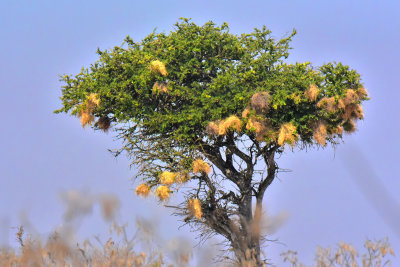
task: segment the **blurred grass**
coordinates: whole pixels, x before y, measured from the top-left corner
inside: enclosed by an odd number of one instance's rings
[[[24,232],[21,226],[17,234],[20,245],[19,249],[4,248],[0,250],[0,266],[93,266],[138,267],[151,266],[155,267],[160,266],[188,266],[192,257],[191,250],[184,249],[183,247],[177,250],[173,261],[168,262],[163,254],[162,250],[152,249],[145,251],[135,249],[137,245],[134,238],[128,239],[126,236],[125,228],[120,226],[114,226],[114,229],[122,238],[117,241],[111,238],[102,244],[99,240],[99,245],[94,245],[90,242],[86,241],[81,245],[77,244],[73,246],[66,241],[55,231],[48,239],[45,243],[28,237],[24,238]],[[288,266],[299,267],[311,266],[322,267],[334,266],[353,267],[359,266],[368,267],[391,266],[389,257],[394,256],[394,252],[387,240],[386,239],[373,242],[368,239],[365,243],[365,250],[361,255],[352,245],[345,243],[339,243],[336,249],[318,247],[315,257],[315,263],[311,265],[306,265],[300,262],[296,252],[290,250],[281,254],[283,260]],[[249,267],[255,266],[250,259],[244,266]],[[238,266],[233,263],[227,264],[222,263],[218,266]]]
[[[136,232],[128,237],[126,226],[119,225],[115,220],[115,215],[119,207],[119,201],[116,196],[107,194],[93,195],[73,190],[61,194],[65,207],[64,224],[45,238],[35,237],[25,232],[24,226],[20,226],[15,233],[15,237],[20,246],[14,248],[8,247],[0,248],[0,267],[50,266],[77,267],[84,266],[146,267],[171,266],[209,266],[215,256],[211,253],[203,253],[194,257],[192,250],[192,244],[186,240],[178,239],[171,240],[162,245],[155,232],[158,226],[154,221],[141,219],[137,220]],[[300,262],[297,252],[290,250],[281,254],[281,259],[270,259],[266,266],[275,266],[274,261],[282,260],[286,266],[301,267],[309,266],[324,267],[338,266],[349,267],[368,267],[391,266],[390,258],[394,256],[394,252],[387,239],[374,241],[366,240],[363,251],[359,251],[350,244],[341,242],[334,248],[317,248],[314,263],[310,265],[306,265]],[[107,241],[102,241],[97,236],[92,240],[87,239],[81,244],[77,243],[73,237],[76,231],[72,226],[74,220],[80,219],[91,211],[95,203],[100,203],[103,214],[103,218],[110,223],[110,234]],[[214,266],[238,266],[232,255],[221,262],[214,262]],[[243,266],[248,267],[255,266],[250,258]],[[273,218],[267,218],[268,221],[273,221]],[[197,257],[197,264],[193,261]]]

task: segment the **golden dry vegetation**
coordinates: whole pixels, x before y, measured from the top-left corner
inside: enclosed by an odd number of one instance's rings
[[[168,259],[157,245],[147,250],[140,250],[135,238],[128,239],[125,227],[114,224],[113,228],[118,240],[110,238],[105,242],[98,241],[99,245],[95,245],[90,241],[86,241],[82,244],[71,245],[62,235],[55,232],[44,242],[38,239],[33,239],[24,235],[24,230],[22,225],[16,235],[19,241],[20,247],[16,249],[8,248],[0,248],[0,266],[63,266],[67,267],[80,266],[91,266],[95,267],[110,266],[154,267],[161,266],[196,266],[191,264],[192,254],[191,249],[184,249],[181,245],[175,252],[173,259]],[[341,242],[335,249],[318,247],[315,256],[315,262],[310,265],[305,265],[299,261],[297,252],[290,250],[281,254],[282,259],[286,266],[301,267],[311,266],[320,267],[348,266],[355,267],[371,267],[390,266],[390,257],[394,257],[394,252],[386,238],[375,242],[367,240],[364,245],[364,251],[360,252],[350,244]],[[226,262],[215,262],[215,266],[238,266],[231,260]],[[244,267],[254,267],[250,252]],[[152,235],[145,230],[141,229],[141,235]],[[270,266],[275,266],[272,258]]]
[[[54,231],[45,239],[25,233],[24,227],[20,226],[14,235],[19,244],[17,248],[6,247],[0,248],[0,266],[18,267],[31,266],[61,266],[65,267],[84,266],[116,266],[148,267],[167,266],[202,266],[194,263],[192,245],[189,241],[175,239],[171,242],[160,242],[156,237],[157,223],[143,219],[137,219],[136,233],[129,235],[127,225],[121,226],[115,220],[115,215],[120,206],[117,196],[107,194],[91,195],[72,190],[62,194],[62,198],[66,201],[63,226],[66,226],[75,219],[82,217],[87,213],[83,207],[89,211],[94,204],[99,203],[105,220],[110,223],[110,236],[105,242],[96,237],[92,240],[88,239],[80,243],[75,242],[71,237],[71,231],[66,231],[62,228]],[[390,266],[390,258],[394,256],[394,251],[386,238],[375,242],[368,240],[364,243],[364,251],[359,251],[353,246],[344,242],[339,243],[335,249],[318,247],[315,256],[315,262],[311,265],[305,265],[299,261],[297,253],[290,250],[281,254],[284,266],[303,267],[307,266],[326,267],[336,266],[367,267]],[[261,215],[259,211],[260,219],[255,227],[260,231],[270,232],[283,223],[282,216],[270,217]],[[202,214],[199,199],[189,199],[187,208],[191,216],[201,218]],[[226,257],[221,261],[214,261],[214,266],[238,266],[233,257]],[[247,261],[241,266],[250,267],[255,266],[251,252],[247,251]],[[137,188],[142,194],[148,194],[150,190],[146,185],[142,185]],[[276,266],[272,264],[280,259],[272,259],[264,266]],[[166,194],[166,199],[170,194],[159,189],[159,194]],[[203,255],[210,262],[213,255]]]

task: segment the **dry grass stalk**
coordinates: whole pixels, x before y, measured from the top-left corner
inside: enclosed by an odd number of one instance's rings
[[[144,247],[136,243],[138,239],[128,237],[125,226],[118,226],[115,222],[112,228],[112,234],[115,238],[120,237],[115,241],[110,237],[107,242],[103,242],[97,237],[98,245],[94,245],[88,240],[84,241],[82,245],[74,243],[70,236],[72,234],[69,230],[63,231],[60,227],[60,232],[55,232],[45,240],[29,238],[23,238],[23,229],[19,235],[22,240],[20,249],[6,248],[0,248],[0,266],[11,266],[9,267],[29,266],[33,267],[40,266],[48,267],[59,266],[91,266],[95,267],[106,266],[144,267],[149,266],[172,266],[169,262],[164,262],[163,249],[159,247],[155,248],[149,247],[149,255],[136,249]],[[182,266],[188,266],[190,258],[189,256],[179,262],[177,258],[173,266]],[[178,247],[174,252],[183,254],[189,251]],[[150,229],[150,237],[154,236],[154,228],[147,225],[147,229]],[[144,229],[139,229],[138,233],[142,236],[146,233]]]
[[[161,200],[167,200],[169,198],[170,194],[170,189],[166,186],[162,185],[160,186],[156,189],[156,193],[157,197]]]
[[[22,247],[21,255],[18,261],[21,265],[19,266],[30,266],[28,265],[35,266],[40,266],[42,262],[42,257],[46,255],[43,252],[44,249],[41,244],[37,244],[36,246],[32,240],[27,240],[24,247]]]
[[[342,113],[342,117],[344,120],[357,119],[363,119],[364,116],[362,106],[358,104],[350,104],[346,106],[346,107],[343,114]]]
[[[278,142],[278,144],[282,146],[283,145],[286,143],[292,144],[296,141],[297,137],[296,132],[296,127],[291,123],[287,123],[282,125],[279,131]]]
[[[111,123],[110,119],[106,116],[102,117],[100,117],[97,122],[97,126],[102,130],[105,132],[109,132],[108,131],[111,125]]]
[[[389,254],[394,256],[394,251],[386,239],[375,242],[366,241],[364,245],[366,251],[361,256],[359,253],[352,245],[346,243],[340,242],[336,249],[318,247],[315,257],[315,266],[321,267],[330,266],[340,266],[344,267],[357,266],[369,267],[386,266],[391,266],[391,260],[386,258]],[[306,266],[298,261],[297,252],[291,251],[290,250],[280,255],[283,257],[284,262],[290,262],[293,267],[300,266]]]
[[[359,97],[355,91],[356,90],[350,89],[349,88],[346,92],[346,94],[344,98],[343,97],[343,101],[346,106],[353,103],[357,102],[359,99]]]
[[[71,247],[63,240],[59,237],[58,233],[54,233],[53,235],[47,243],[45,247],[45,251],[46,250],[48,255],[51,255],[52,258],[57,259],[58,262],[63,263],[64,263],[66,267],[66,259],[67,259],[72,256],[73,252]]]
[[[111,221],[114,219],[117,212],[120,207],[120,203],[119,198],[111,194],[105,194],[100,197],[101,208],[103,217],[106,221]]]
[[[164,82],[155,82],[153,86],[153,93],[168,93],[169,91],[167,85],[168,87],[168,84]]]
[[[327,145],[326,144],[327,131],[326,127],[326,123],[323,121],[319,121],[316,125],[314,129],[313,136],[314,140],[319,144],[323,146]]]
[[[153,249],[148,256],[143,252],[136,251],[136,245],[133,239],[124,238],[120,241],[114,241],[111,237],[106,243],[100,242],[100,247],[94,246],[89,242],[85,241],[82,246],[73,244],[66,239],[64,239],[62,234],[54,233],[50,237],[44,244],[41,240],[24,239],[19,252],[13,249],[8,249],[4,248],[0,249],[0,266],[119,266],[134,267],[157,266],[166,266],[167,264],[163,259],[163,254]],[[318,247],[315,258],[315,263],[307,266],[359,266],[367,267],[382,266],[391,266],[391,259],[395,254],[387,239],[383,239],[375,242],[367,240],[364,245],[364,251],[358,251],[351,245],[346,243],[340,242],[335,249]],[[175,266],[188,266],[190,257],[185,243],[182,247],[182,242],[178,242],[179,246],[172,251],[177,254]],[[306,266],[303,264],[298,261],[297,252],[289,251],[281,254],[285,263],[288,262],[293,266]],[[245,261],[241,266],[251,267],[256,266],[255,251],[248,248],[245,252]],[[145,227],[142,226],[139,232],[141,235],[146,234],[148,230],[151,237],[155,229],[147,223]],[[125,228],[114,224],[115,231],[126,234]],[[240,231],[238,225],[232,220],[230,224],[235,233]],[[192,199],[192,204],[188,205],[188,212],[190,206],[194,207],[197,199]],[[200,219],[202,216],[197,217],[195,208],[190,215]]]
[[[304,92],[304,94],[307,99],[312,102],[315,102],[319,94],[319,90],[317,86],[315,84],[311,84],[309,88]]]
[[[163,172],[162,172],[159,177],[160,182],[165,185],[170,185],[174,183],[175,181],[176,173],[171,172],[167,171]]]
[[[168,74],[164,63],[158,60],[156,60],[151,62],[149,67],[152,72],[155,73],[159,73],[163,76],[167,76],[167,74]]]
[[[200,172],[209,173],[210,171],[210,167],[206,162],[201,159],[196,159],[193,163],[193,172],[196,173],[202,173]]]
[[[197,219],[201,219],[202,217],[202,212],[201,205],[199,199],[189,199],[187,203],[187,208],[190,216],[193,216],[197,218]]]
[[[268,110],[269,106],[269,102],[270,96],[268,92],[258,92],[253,95],[251,99],[251,107],[258,113],[264,113]]]
[[[24,233],[24,228],[22,224],[18,229],[18,232],[16,233],[17,239],[21,247],[25,246],[24,245],[23,237]]]
[[[147,197],[150,193],[150,187],[146,184],[140,184],[136,189],[135,191],[136,195],[143,196],[143,197]]]

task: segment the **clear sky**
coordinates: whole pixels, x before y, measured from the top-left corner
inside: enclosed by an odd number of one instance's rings
[[[233,33],[249,32],[255,27],[267,26],[276,38],[283,37],[295,28],[298,32],[294,39],[289,62],[310,61],[316,66],[332,61],[340,61],[359,71],[371,98],[365,105],[365,120],[358,124],[358,131],[351,136],[345,136],[344,143],[337,147],[305,152],[287,152],[279,160],[280,167],[293,170],[288,173],[282,173],[266,192],[265,204],[272,215],[286,212],[289,216],[287,222],[269,239],[278,239],[280,243],[269,243],[266,249],[272,259],[286,249],[296,250],[303,261],[310,264],[318,245],[327,246],[345,240],[361,248],[366,238],[375,239],[388,237],[395,251],[400,255],[400,210],[395,202],[400,203],[399,133],[400,129],[399,107],[400,91],[398,87],[400,54],[400,1],[350,0],[256,1],[187,0],[165,1],[90,1],[0,0],[0,11],[0,244],[14,244],[14,226],[19,226],[21,214],[26,214],[38,232],[46,234],[62,222],[62,205],[59,199],[60,192],[73,189],[84,190],[91,193],[115,193],[121,200],[122,207],[118,219],[133,226],[136,216],[158,216],[166,238],[180,235],[195,240],[186,228],[178,232],[179,222],[166,211],[156,207],[156,201],[140,199],[134,196],[131,179],[135,172],[124,157],[114,159],[107,149],[120,146],[112,135],[81,128],[77,118],[51,113],[60,106],[60,89],[59,74],[75,74],[96,60],[96,48],[105,49],[121,44],[125,36],[129,35],[135,40],[140,40],[154,29],[169,32],[179,17],[188,17],[200,25],[211,19],[217,23],[228,22]],[[87,237],[108,230],[95,209],[94,215],[80,226],[79,235]],[[396,258],[394,266],[400,266],[400,259]]]

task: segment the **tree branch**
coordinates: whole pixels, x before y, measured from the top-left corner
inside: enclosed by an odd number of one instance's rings
[[[224,161],[219,150],[221,146],[218,144],[215,146],[213,146],[204,142],[200,140],[199,143],[202,154],[206,156],[208,160],[210,160],[225,176],[228,179],[234,183],[239,187],[240,187],[240,177],[241,177],[240,173],[236,170],[232,164],[226,161]]]
[[[256,194],[257,202],[262,201],[265,191],[272,182],[274,180],[278,167],[275,161],[275,154],[276,150],[280,147],[278,145],[274,145],[263,153],[262,155],[266,164],[268,169],[267,172],[267,177],[263,180],[261,181]]]

